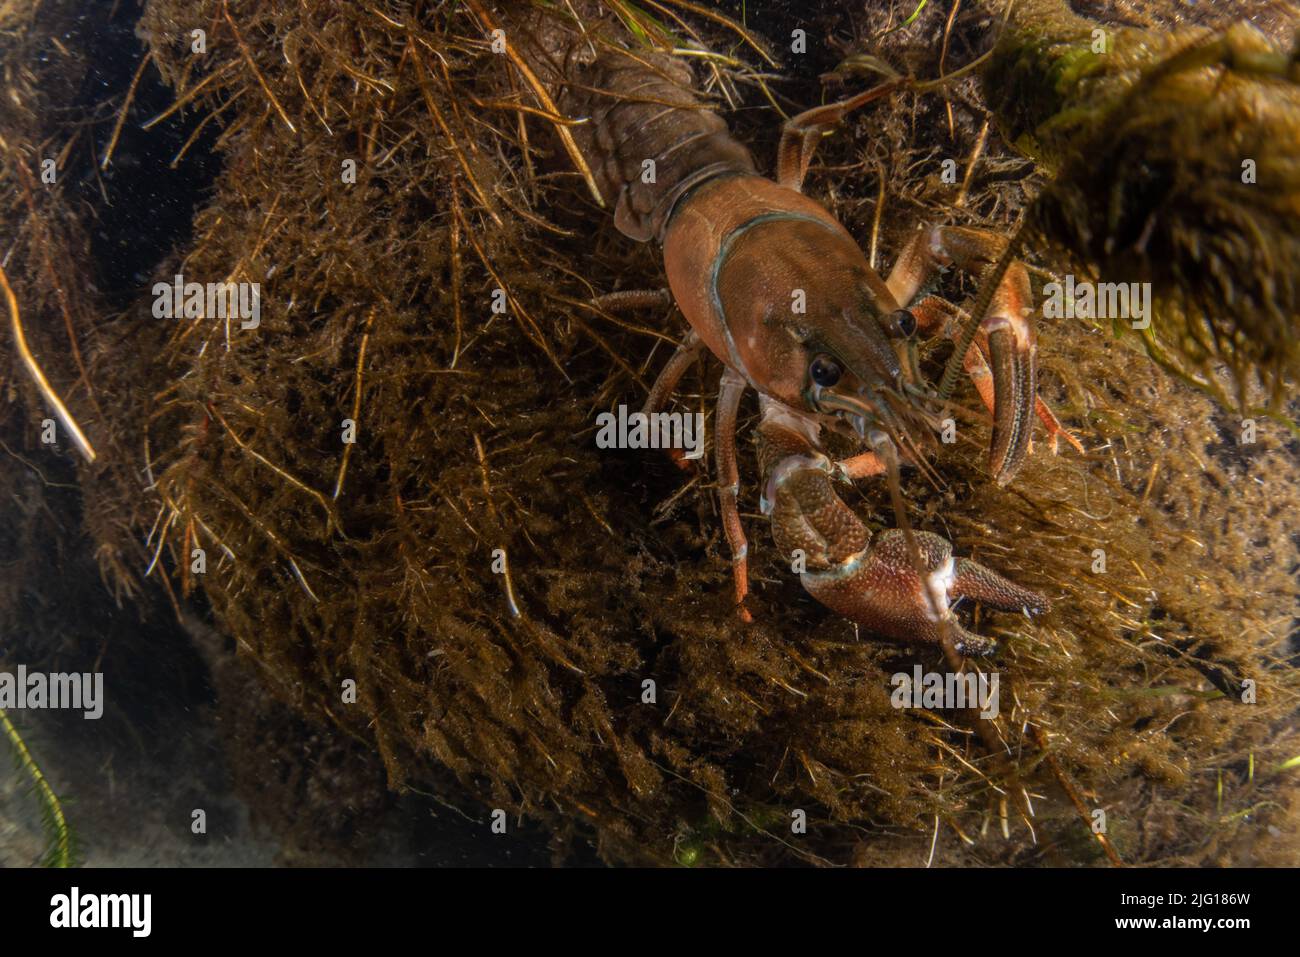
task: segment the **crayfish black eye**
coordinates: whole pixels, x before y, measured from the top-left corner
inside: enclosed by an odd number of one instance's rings
[[[843,373],[842,366],[834,359],[825,355],[818,355],[812,362],[809,369],[809,373],[813,381],[818,385],[824,387],[834,386],[840,379]]]
[[[890,318],[898,331],[904,338],[909,338],[916,332],[917,326],[917,321],[915,316],[909,309],[900,309],[891,314]]]

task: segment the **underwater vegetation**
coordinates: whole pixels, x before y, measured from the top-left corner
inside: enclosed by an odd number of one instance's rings
[[[1156,3],[968,2],[894,6],[656,2],[303,4],[284,0],[157,0],[100,13],[72,0],[0,2],[0,265],[11,289],[2,357],[0,656],[6,666],[155,656],[163,642],[200,643],[231,726],[230,761],[270,826],[288,829],[281,791],[258,791],[252,755],[334,730],[329,787],[288,772],[301,797],[362,810],[312,816],[319,831],[351,832],[385,807],[384,789],[436,795],[485,831],[494,819],[541,828],[558,863],[591,846],[609,864],[1297,864],[1297,458],[1295,383],[1300,263],[1300,81],[1293,10],[1247,2],[1196,12]],[[894,85],[818,131],[798,164],[803,195],[840,223],[870,269],[886,276],[923,223],[1005,236],[973,269],[927,277],[926,291],[954,306],[947,335],[899,337],[917,417],[942,433],[887,475],[833,484],[833,497],[867,538],[905,527],[1047,599],[1033,618],[963,601],[953,622],[991,642],[965,661],[952,643],[901,644],[811,598],[764,509],[777,455],[751,441],[766,408],[725,389],[736,418],[734,519],[715,458],[720,365],[694,349],[677,360],[663,410],[706,417],[704,456],[679,461],[657,449],[602,448],[599,417],[641,407],[688,331],[689,305],[652,292],[670,285],[656,237],[681,196],[660,207],[680,145],[620,215],[621,184],[647,183],[632,137],[655,117],[626,124],[615,150],[585,110],[627,87],[590,81],[602,56],[642,61],[700,139],[775,180],[783,123],[809,109]],[[143,269],[123,276],[103,225],[117,215],[114,172],[139,162],[130,143],[172,130],[169,174],[184,179],[211,162],[212,180]],[[1015,260],[1037,314],[1033,375],[975,336]],[[897,681],[917,670],[997,677],[996,710],[899,706]],[[972,348],[999,370],[1019,368],[1014,440],[960,371]],[[115,97],[84,91],[106,17],[124,17],[136,39]],[[1151,284],[1146,316],[1045,308],[1063,288]],[[736,522],[750,542],[744,616],[732,581]],[[862,451],[854,429],[829,429],[822,449],[836,462]],[[1033,397],[1041,397],[1079,447],[1047,441]],[[96,628],[76,624],[72,582],[95,589]],[[273,725],[250,709],[254,683],[288,716]],[[1019,465],[1004,483],[988,451],[1002,443]],[[815,513],[822,486],[798,493],[801,517]],[[148,84],[164,84],[167,103],[142,107]]]
[[[1151,282],[1159,302],[1159,318],[1144,334],[1150,354],[1177,375],[1190,378],[1229,405],[1222,378],[1237,404],[1263,414],[1278,413],[1297,368],[1296,323],[1300,277],[1300,237],[1294,227],[1300,204],[1300,75],[1296,57],[1300,34],[1294,11],[1282,5],[1220,9],[1221,24],[1153,28],[1141,20],[1105,30],[1054,0],[1032,0],[1014,5],[984,73],[991,104],[1007,139],[1056,174],[1027,214],[1032,228],[1111,282]],[[1268,404],[1246,398],[1257,379]],[[1255,25],[1276,26],[1274,41]],[[1266,182],[1257,178],[1260,167],[1270,171]]]

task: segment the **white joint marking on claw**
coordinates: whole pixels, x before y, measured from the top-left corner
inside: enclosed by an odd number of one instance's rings
[[[925,611],[927,618],[932,621],[941,621],[949,616],[949,595],[955,583],[955,560],[950,555],[938,569],[925,576],[924,581],[929,597]]]
[[[832,583],[854,578],[868,558],[870,546],[823,570],[805,571],[800,577],[806,586],[808,582],[820,583],[825,582]]]
[[[780,461],[773,469],[763,493],[760,508],[762,514],[769,515],[774,508],[777,495],[781,487],[791,475],[798,471],[814,469],[827,472],[831,471],[833,464],[824,454],[818,453],[814,456],[796,455],[788,456]]]

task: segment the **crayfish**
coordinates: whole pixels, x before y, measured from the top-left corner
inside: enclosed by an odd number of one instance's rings
[[[1038,614],[1049,609],[1049,599],[970,559],[956,557],[948,539],[907,526],[897,489],[900,464],[925,468],[925,447],[935,427],[926,400],[935,398],[899,358],[909,340],[917,336],[958,338],[967,317],[957,306],[925,291],[938,272],[952,267],[977,273],[1002,261],[1001,277],[960,361],[994,419],[988,470],[1000,485],[1013,478],[1029,451],[1033,417],[1041,418],[1055,447],[1059,435],[1078,446],[1037,394],[1036,345],[1028,271],[1007,254],[1007,240],[991,230],[933,225],[913,232],[886,279],[876,273],[852,236],[826,208],[800,191],[818,140],[852,111],[905,83],[898,77],[856,96],[798,114],[783,126],[774,181],[759,174],[750,152],[692,90],[689,67],[669,56],[605,49],[584,63],[569,65],[561,105],[568,115],[586,120],[572,129],[619,230],[634,240],[660,242],[671,296],[690,324],[690,333],[656,379],[643,409],[648,415],[663,405],[695,358],[707,349],[724,365],[716,408],[715,456],[721,518],[731,551],[736,605],[744,619],[748,582],[747,540],[739,515],[736,422],[743,393],[754,388],[760,401],[759,452],[763,484],[762,505],[780,551],[803,556],[802,586],[822,604],[880,636],[904,642],[942,643],[947,634],[960,655],[989,654],[995,642],[965,630],[952,613],[957,599],[970,598],[1001,610]],[[888,474],[902,527],[873,535],[836,493],[835,483]],[[831,431],[854,438],[862,452],[837,462],[824,452],[824,437]]]

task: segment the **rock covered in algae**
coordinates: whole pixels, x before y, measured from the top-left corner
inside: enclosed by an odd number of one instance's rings
[[[1294,19],[1279,18],[1273,4],[1257,3],[1227,6],[1203,12],[1134,4],[1115,25],[1076,15],[1063,0],[1027,0],[1013,5],[982,73],[990,105],[1009,140],[1050,166],[1056,175],[1030,212],[1030,225],[1086,269],[1108,281],[1151,283],[1160,304],[1151,335],[1212,382],[1223,363],[1231,369],[1242,408],[1250,385],[1261,380],[1275,409],[1283,405],[1300,366],[1300,69],[1300,33]]]

